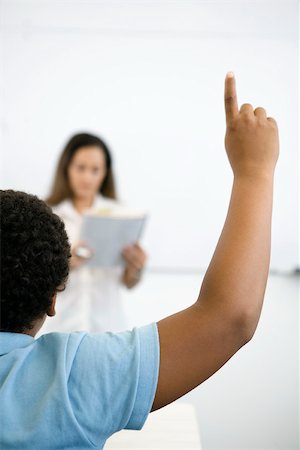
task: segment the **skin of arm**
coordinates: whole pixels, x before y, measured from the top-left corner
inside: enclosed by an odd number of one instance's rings
[[[277,126],[275,120],[267,117],[264,108],[253,109],[248,103],[238,108],[234,76],[230,72],[225,79],[225,98],[226,126],[225,146],[234,176],[231,198],[225,223],[215,251],[203,281],[197,301],[190,307],[158,322],[158,328],[160,344],[160,363],[158,384],[152,410],[160,408],[180,397],[202,383],[219,369],[244,345],[251,339],[255,331],[261,312],[269,269],[273,186],[274,173],[279,151],[279,143]]]

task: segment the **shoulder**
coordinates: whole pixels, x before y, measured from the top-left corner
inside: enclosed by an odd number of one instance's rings
[[[63,213],[67,211],[71,211],[73,209],[72,206],[71,201],[68,199],[63,200],[63,201],[56,205],[52,206],[52,209],[54,213],[59,214]]]
[[[43,334],[35,340],[35,345],[39,347],[46,347],[59,350],[60,349],[65,349],[66,347],[71,348],[78,348],[87,333],[85,332],[73,332],[71,333],[53,332]]]
[[[96,372],[99,376],[100,370],[105,378],[117,370],[122,360],[124,365],[124,371],[126,365],[128,371],[140,369],[140,360],[143,360],[143,366],[148,366],[148,364],[157,366],[159,357],[159,342],[156,322],[148,325],[117,333],[108,332],[96,333],[77,332],[69,333],[51,333],[43,335],[40,339],[44,339],[46,345],[53,345],[55,348],[60,347],[68,348],[68,353],[73,353],[75,357],[74,362],[74,369],[80,373],[88,367],[91,372],[91,378]]]
[[[68,373],[71,370],[76,354],[86,334],[85,332],[62,333],[58,332],[50,332],[42,335],[35,340],[35,350],[40,354],[47,355],[50,360],[54,359],[60,366],[61,364],[66,368]]]
[[[65,222],[67,221],[67,222],[71,221],[71,223],[75,222],[76,224],[80,219],[81,221],[81,216],[75,209],[70,199],[65,199],[60,203],[52,207],[52,211],[56,214]]]
[[[98,416],[107,417],[107,410],[110,409],[110,415],[114,420],[103,427],[108,429],[110,434],[123,428],[140,429],[143,425],[151,409],[153,402],[157,385],[159,365],[159,341],[157,327],[154,323],[133,330],[119,333],[105,333],[85,334],[77,350],[69,380],[69,389],[71,402],[75,401],[75,405],[81,405],[88,400],[90,405],[93,401],[93,410],[98,412]],[[92,420],[93,427],[97,421],[94,417],[85,416],[80,421]],[[83,378],[85,382],[82,392],[78,394],[78,386]],[[90,436],[92,441],[96,439],[95,435]],[[90,425],[88,429],[93,429]]]

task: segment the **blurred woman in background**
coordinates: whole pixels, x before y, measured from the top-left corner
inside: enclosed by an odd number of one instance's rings
[[[110,268],[91,268],[86,265],[87,258],[79,255],[84,243],[80,242],[80,232],[84,213],[97,209],[113,210],[120,207],[116,199],[115,185],[113,175],[111,154],[105,142],[97,136],[83,133],[72,137],[65,147],[59,160],[51,192],[46,201],[64,221],[71,245],[70,274],[69,280],[65,291],[61,293],[57,306],[59,313],[51,322],[51,329],[46,327],[45,331],[62,331],[69,332],[83,329],[90,332],[121,331],[127,328],[120,290],[121,285],[131,288],[139,282],[146,259],[145,253],[138,243],[125,248],[122,254],[126,263],[125,268],[116,267]]]

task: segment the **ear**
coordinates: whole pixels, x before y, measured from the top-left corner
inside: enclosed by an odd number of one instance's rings
[[[52,302],[47,312],[47,314],[50,318],[51,317],[55,316],[56,312],[55,308],[56,302],[56,298],[57,294],[55,293],[52,298]]]

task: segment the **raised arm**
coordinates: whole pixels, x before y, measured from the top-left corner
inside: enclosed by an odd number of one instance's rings
[[[252,338],[258,322],[263,302],[269,267],[273,185],[273,178],[279,150],[278,132],[275,120],[267,117],[264,108],[253,109],[248,103],[238,108],[234,75],[230,72],[225,79],[225,107],[227,127],[225,141],[226,152],[234,174],[233,187],[226,221],[214,254],[203,281],[198,299],[191,307],[158,322],[158,327],[161,353],[158,385],[152,410],[157,409],[180,397],[203,382],[222,366],[246,343]]]

